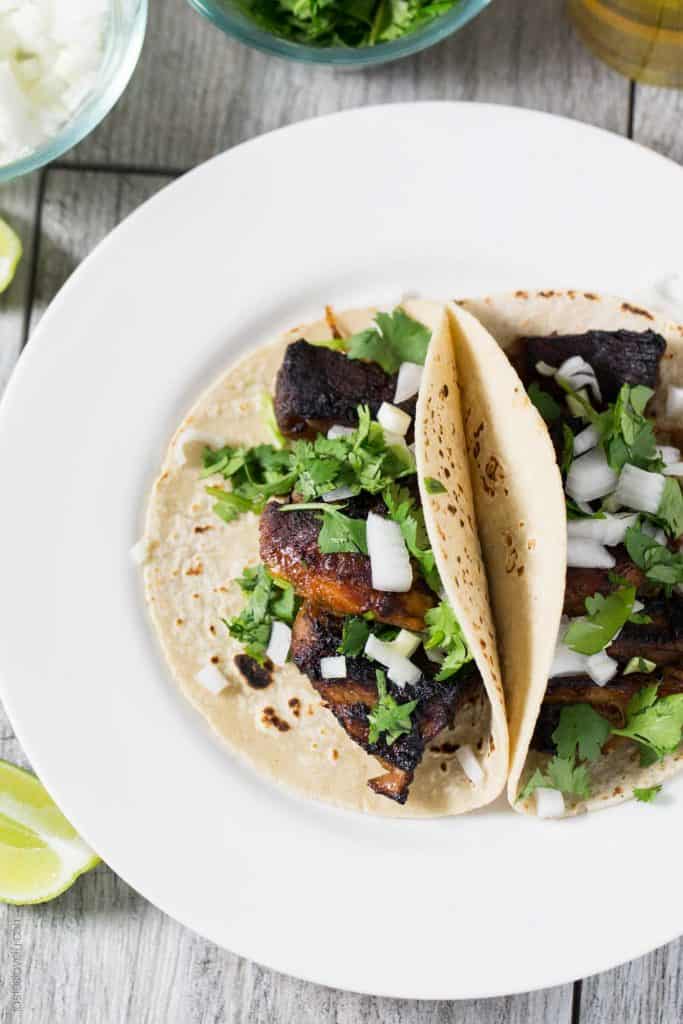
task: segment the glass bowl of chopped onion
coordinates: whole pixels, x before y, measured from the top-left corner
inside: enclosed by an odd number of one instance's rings
[[[442,40],[462,27],[489,4],[492,0],[187,0],[193,7],[226,33],[259,50],[295,61],[350,68],[378,65],[415,53]]]
[[[122,94],[135,68],[143,44],[147,15],[147,0],[0,0],[0,183],[34,170],[57,158],[84,138],[107,114]]]

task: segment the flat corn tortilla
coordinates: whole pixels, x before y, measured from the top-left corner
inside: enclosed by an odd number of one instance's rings
[[[494,635],[473,515],[463,438],[456,402],[442,403],[432,392],[443,387],[457,397],[454,362],[446,357],[452,348],[443,306],[427,303],[405,303],[404,310],[434,331],[416,421],[417,462],[430,475],[445,479],[460,516],[453,519],[438,496],[423,495],[425,516],[445,585],[483,676],[487,695],[460,708],[454,729],[444,731],[427,749],[403,807],[369,790],[367,780],[383,771],[377,761],[349,739],[308,680],[292,663],[274,670],[272,683],[264,689],[253,689],[234,666],[234,657],[243,650],[228,634],[222,620],[238,614],[245,600],[235,581],[246,567],[259,563],[258,517],[250,513],[227,525],[215,516],[205,485],[223,482],[221,477],[200,479],[200,461],[204,438],[215,444],[253,445],[270,441],[262,413],[263,392],[272,393],[287,344],[302,337],[310,341],[348,335],[371,325],[376,310],[328,311],[324,319],[292,330],[273,343],[259,347],[226,371],[198,400],[173,436],[149,501],[145,531],[149,557],[144,569],[146,601],[167,664],[181,691],[225,744],[265,777],[304,796],[347,808],[390,817],[431,817],[461,813],[493,800],[504,787],[508,756],[507,737]],[[484,782],[476,787],[468,780],[454,755],[455,745],[472,744],[484,771]],[[225,691],[214,696],[196,681],[195,675],[208,663],[216,664],[229,680]],[[178,461],[179,440],[196,437],[196,444],[187,444],[188,462]],[[448,434],[448,448],[442,457],[435,439],[440,429]],[[463,561],[468,566],[467,577],[454,567]]]
[[[458,368],[466,393],[465,428],[473,475],[475,502],[498,632],[510,725],[511,763],[507,793],[515,810],[535,814],[535,800],[517,801],[520,783],[547,758],[528,749],[546,688],[562,611],[566,572],[566,515],[563,488],[549,434],[512,366],[495,351],[492,338],[502,350],[511,351],[520,337],[581,333],[591,329],[657,331],[668,343],[660,365],[660,381],[652,403],[660,442],[683,443],[683,423],[665,417],[665,400],[669,385],[683,386],[683,327],[621,299],[577,291],[518,291],[510,294],[460,301],[450,309],[458,356]],[[590,767],[592,796],[587,800],[567,800],[567,815],[606,807],[630,797],[634,788],[655,785],[679,770],[683,750],[648,768],[642,768],[635,745],[618,745]],[[467,420],[469,416],[486,421],[490,434],[487,446],[475,457],[473,440],[477,426]],[[504,555],[508,532],[511,538],[510,551],[524,552],[524,573],[510,571]],[[491,476],[484,468],[496,459],[496,480],[507,483],[490,488]],[[524,551],[525,537],[535,542],[533,550]]]

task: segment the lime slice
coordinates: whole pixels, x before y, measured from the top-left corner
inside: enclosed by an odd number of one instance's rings
[[[9,225],[0,218],[0,294],[8,288],[12,281],[23,251],[21,240]]]
[[[51,899],[65,891],[81,874],[95,866],[99,859],[78,835],[56,806],[38,779],[34,775],[0,759],[0,901],[15,904],[40,903]]]

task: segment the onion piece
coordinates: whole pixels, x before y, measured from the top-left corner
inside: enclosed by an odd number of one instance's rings
[[[594,683],[600,686],[603,686],[612,679],[618,670],[618,662],[607,655],[604,650],[596,654],[588,657],[586,661],[586,671]]]
[[[642,532],[651,537],[658,543],[664,546],[668,546],[668,540],[666,534],[663,529],[648,521],[646,521],[641,524],[640,528]]]
[[[548,377],[554,377],[557,372],[557,367],[552,366],[541,360],[535,364],[535,371],[540,375]]]
[[[150,555],[150,545],[148,539],[143,536],[130,550],[130,557],[134,564],[140,566],[146,563]]]
[[[586,386],[590,387],[597,401],[602,401],[601,393],[596,374],[592,366],[578,354],[565,360],[557,370],[556,377],[568,384],[576,392]]]
[[[536,812],[538,817],[546,819],[562,817],[565,813],[565,803],[563,795],[559,790],[545,787],[538,787],[535,791]]]
[[[271,660],[274,665],[281,666],[286,663],[291,644],[291,629],[286,623],[279,621],[273,621],[268,644],[266,651],[266,656]]]
[[[410,427],[413,418],[407,413],[390,403],[382,402],[376,417],[377,421],[385,431],[405,437]]]
[[[602,519],[592,518],[568,520],[567,527],[568,540],[583,539],[590,540],[609,547],[615,546],[623,543],[628,529],[636,524],[638,517],[637,513],[622,513],[614,515],[606,513]]]
[[[382,641],[371,633],[366,642],[364,652],[366,656],[385,666],[390,680],[400,686],[418,681],[421,675],[421,670],[405,657],[393,650],[390,643]]]
[[[577,457],[594,448],[598,445],[600,438],[597,430],[593,424],[591,424],[574,437],[573,448],[574,457]]]
[[[598,568],[611,569],[616,565],[616,558],[609,552],[605,546],[594,540],[583,538],[578,538],[569,536],[567,547],[567,566],[573,568]]]
[[[579,675],[583,675],[587,673],[587,656],[574,651],[567,647],[562,640],[558,640],[549,674],[549,678],[557,678],[565,676]]]
[[[223,446],[223,442],[214,436],[193,428],[186,428],[177,437],[174,444],[174,460],[176,465],[181,466],[189,462],[196,462],[200,453],[200,445],[202,452],[204,447],[219,449]]]
[[[348,437],[355,433],[355,429],[347,426],[339,425],[336,424],[329,428],[327,435],[327,439],[334,440],[343,437]]]
[[[415,652],[422,642],[421,636],[405,629],[401,629],[399,633],[394,640],[388,643],[392,650],[403,657],[410,658]]]
[[[673,446],[661,445],[657,445],[656,450],[665,465],[671,465],[680,461],[681,457],[681,452],[679,448]]]
[[[661,501],[666,480],[662,474],[649,472],[627,463],[623,466],[614,495],[616,501],[621,505],[639,511],[656,514]]]
[[[371,565],[372,589],[388,592],[404,593],[410,590],[413,580],[413,575],[409,553],[398,524],[371,512],[368,516],[366,526],[366,538]]]
[[[320,663],[320,669],[321,677],[325,679],[337,679],[346,677],[347,671],[345,656],[341,655],[339,656],[330,656],[321,658]]]
[[[566,490],[570,497],[578,501],[591,501],[609,494],[616,486],[619,478],[609,465],[604,451],[600,448],[596,448],[579,457],[572,462],[567,477]]]
[[[199,671],[195,676],[195,680],[202,686],[214,695],[218,694],[228,685],[228,681],[221,671],[213,663],[209,662],[206,666]]]
[[[679,477],[683,477],[683,461],[674,463],[670,463],[663,468],[662,473],[666,476]]]
[[[322,495],[323,501],[328,502],[333,502],[353,497],[355,493],[351,487],[347,486],[342,486],[327,492]]]
[[[466,744],[457,748],[455,756],[468,779],[475,785],[481,784],[484,780],[484,772],[471,746]]]
[[[423,372],[423,368],[421,365],[408,361],[401,364],[399,368],[395,393],[394,398],[394,403],[398,404],[411,398],[419,392]]]
[[[670,385],[667,394],[665,412],[667,417],[674,419],[683,416],[683,387]]]

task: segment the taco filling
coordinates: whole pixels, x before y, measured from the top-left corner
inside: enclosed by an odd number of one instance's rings
[[[592,330],[579,334],[521,338],[513,361],[530,397],[548,426],[564,485],[567,519],[567,572],[562,620],[547,687],[531,742],[531,751],[552,758],[538,759],[519,796],[523,800],[536,793],[537,802],[547,800],[550,813],[562,812],[557,793],[572,800],[590,797],[590,763],[623,744],[636,749],[643,767],[656,763],[679,748],[683,723],[683,530],[682,455],[667,433],[662,437],[650,413],[666,342],[656,331]]]

